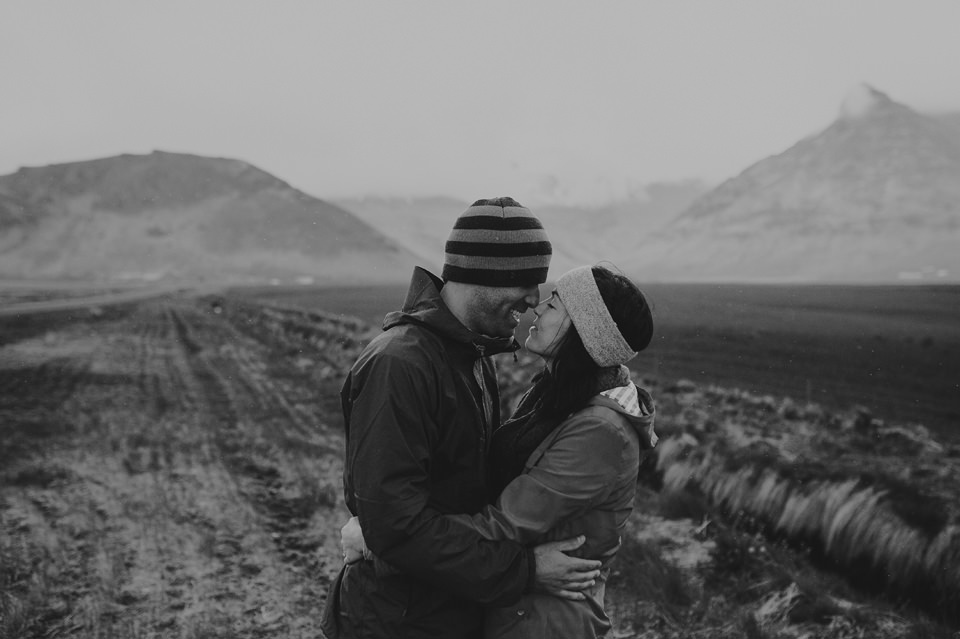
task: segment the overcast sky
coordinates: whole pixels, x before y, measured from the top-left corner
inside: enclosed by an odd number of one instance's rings
[[[318,197],[445,194],[465,200],[508,194],[525,203],[598,201],[621,197],[651,182],[694,179],[714,184],[828,126],[850,89],[865,82],[919,111],[960,111],[960,3],[955,0],[641,1],[363,1],[125,0],[4,0],[0,7],[0,175],[18,168],[161,150],[243,159]]]

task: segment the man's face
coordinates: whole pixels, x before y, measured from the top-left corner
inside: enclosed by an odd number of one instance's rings
[[[539,287],[535,285],[526,287],[511,287],[507,288],[478,286],[473,286],[473,294],[469,308],[468,328],[478,333],[493,337],[508,337],[512,336],[524,312],[537,306],[539,302]]]

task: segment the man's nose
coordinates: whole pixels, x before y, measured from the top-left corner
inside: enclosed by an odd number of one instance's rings
[[[539,287],[532,287],[527,293],[524,297],[524,302],[527,304],[528,308],[536,308],[539,304],[540,298]]]

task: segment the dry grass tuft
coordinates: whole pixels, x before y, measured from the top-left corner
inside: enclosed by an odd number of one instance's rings
[[[681,618],[681,610],[691,605],[694,599],[682,572],[677,566],[665,560],[660,549],[653,545],[628,536],[624,540],[616,558],[609,581],[609,585],[613,607],[623,608],[637,605],[640,601],[652,604],[663,614],[676,621]],[[630,601],[625,601],[623,595],[628,592]]]
[[[664,490],[679,492],[691,489],[704,495],[710,503],[732,516],[752,517],[770,534],[782,536],[797,544],[809,546],[864,585],[874,585],[895,595],[907,597],[952,619],[959,619],[957,605],[960,600],[960,537],[955,526],[946,526],[945,507],[935,498],[905,489],[902,484],[877,476],[811,479],[817,475],[792,466],[783,467],[777,455],[766,450],[745,460],[720,443],[697,448],[684,438],[671,438],[661,446],[658,467],[663,473]]]
[[[17,639],[28,636],[39,626],[48,589],[46,587],[41,573],[35,571],[35,567],[42,563],[36,552],[24,543],[17,543],[16,539],[0,537],[0,639]]]

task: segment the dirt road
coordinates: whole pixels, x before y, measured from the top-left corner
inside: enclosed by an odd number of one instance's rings
[[[339,380],[328,355],[340,351],[335,334],[299,336],[292,342],[279,331],[265,333],[262,315],[224,319],[219,306],[163,299],[76,322],[21,325],[15,337],[8,328],[0,347],[0,573],[1,585],[0,636],[170,637],[317,637],[319,608],[338,559],[337,531],[345,515],[339,502],[341,437],[338,411],[330,404]]]

